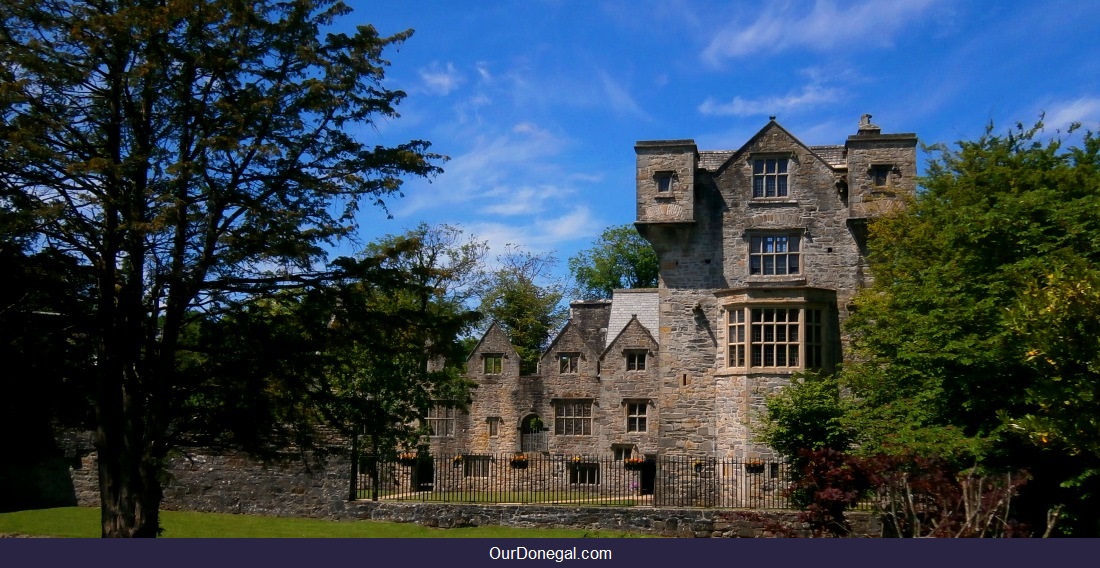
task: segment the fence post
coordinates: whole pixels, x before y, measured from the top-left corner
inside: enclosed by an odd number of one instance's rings
[[[351,469],[349,494],[348,501],[354,501],[358,499],[357,491],[358,471],[359,460],[357,432],[354,429],[351,438]]]

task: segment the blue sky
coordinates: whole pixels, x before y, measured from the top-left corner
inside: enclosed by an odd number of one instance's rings
[[[779,123],[808,144],[840,144],[855,131],[861,114],[869,112],[885,132],[915,132],[924,144],[977,138],[991,120],[1001,131],[1018,122],[1030,125],[1045,111],[1049,131],[1076,121],[1100,131],[1100,2],[1091,0],[1046,2],[917,0],[817,1],[484,1],[346,0],[355,10],[341,25],[373,24],[383,35],[414,28],[414,36],[388,53],[387,87],[407,92],[398,119],[384,121],[363,135],[375,143],[396,144],[414,138],[431,140],[434,150],[451,158],[433,181],[408,180],[404,198],[389,200],[393,220],[376,208],[365,208],[360,215],[362,241],[402,232],[420,222],[456,224],[500,253],[508,242],[539,252],[554,252],[562,262],[588,246],[604,227],[634,222],[634,143],[639,140],[693,138],[702,150],[738,148],[775,114]]]

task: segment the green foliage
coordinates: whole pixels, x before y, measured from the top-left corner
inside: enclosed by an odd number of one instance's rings
[[[477,263],[456,264],[444,259],[466,259],[456,242],[436,239],[442,234],[455,234],[452,230],[421,227],[404,235],[390,237],[369,246],[359,260],[343,262],[344,270],[355,278],[308,290],[288,291],[237,306],[218,317],[204,320],[192,338],[194,347],[183,359],[185,375],[194,380],[180,429],[192,437],[201,434],[203,443],[231,443],[259,452],[293,445],[306,448],[322,446],[333,429],[348,437],[366,430],[376,451],[393,454],[398,447],[415,445],[419,432],[410,426],[438,399],[462,405],[469,399],[469,384],[463,377],[466,352],[459,338],[469,332],[480,316],[464,307],[457,285]]]
[[[766,412],[761,430],[757,434],[762,442],[795,462],[803,450],[818,450],[826,448],[844,452],[848,447],[852,436],[841,419],[844,415],[844,401],[840,396],[839,384],[834,376],[806,373],[792,378],[791,385],[766,401]]]
[[[384,199],[399,194],[403,175],[433,176],[441,159],[420,139],[386,148],[358,138],[376,120],[393,118],[404,93],[385,88],[383,51],[409,38],[411,31],[384,38],[371,26],[359,26],[352,35],[322,33],[351,9],[331,0],[256,1],[188,0],[106,2],[11,0],[0,7],[0,196],[34,228],[26,243],[67,257],[87,272],[90,294],[87,336],[93,339],[95,364],[88,378],[96,414],[104,536],[156,536],[160,462],[170,448],[182,394],[177,357],[185,330],[240,299],[326,281],[334,275],[324,267],[324,246],[355,231],[354,214],[362,203],[384,206]]]
[[[871,223],[869,245],[874,285],[858,294],[846,330],[851,333],[854,356],[841,373],[841,386],[852,395],[851,407],[842,420],[856,433],[860,453],[914,454],[946,459],[955,464],[975,463],[1033,470],[1037,485],[1070,484],[1100,466],[1095,419],[1097,333],[1100,329],[1100,301],[1094,268],[1100,260],[1100,141],[1091,133],[1084,134],[1081,147],[1064,148],[1061,139],[1040,139],[1041,125],[1029,130],[1019,126],[1004,136],[988,132],[976,141],[958,143],[957,150],[935,145],[922,190],[904,212]],[[1033,469],[1043,460],[1059,461],[1059,471]]]
[[[575,279],[580,290],[585,298],[610,298],[614,289],[629,288],[651,288],[657,286],[659,266],[657,255],[648,242],[640,236],[633,226],[624,225],[606,228],[590,249],[582,251],[568,261],[568,266]]]
[[[539,358],[552,332],[562,327],[568,319],[568,309],[561,304],[570,292],[568,286],[551,276],[551,270],[558,260],[550,255],[539,255],[516,249],[512,249],[498,258],[501,268],[489,275],[481,294],[481,312],[492,321],[496,321],[507,333],[521,360],[521,372],[527,374],[536,372]]]

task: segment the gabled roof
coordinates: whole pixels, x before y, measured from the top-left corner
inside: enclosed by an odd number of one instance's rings
[[[659,293],[657,289],[623,289],[614,291],[607,331],[607,345],[623,331],[632,318],[636,316],[640,324],[649,332],[651,336],[656,337],[659,324]]]
[[[601,354],[601,357],[609,352],[622,335],[633,325],[638,326],[655,345],[659,345],[653,334],[641,323],[635,314],[612,339],[608,343],[606,347]]]
[[[777,129],[806,150],[824,164],[833,169],[844,166],[844,162],[837,162],[838,157],[833,146],[808,146],[784,128],[774,120],[771,120],[739,148],[735,151],[716,151],[700,152],[701,157],[704,153],[710,154],[706,163],[713,166],[721,157],[726,159],[718,165],[711,168],[703,168],[716,173],[722,170],[744,153],[756,140],[772,129]],[[700,157],[700,167],[704,162]]]
[[[540,359],[545,357],[551,354],[561,339],[570,331],[576,333],[581,342],[590,352],[598,355],[602,350],[602,346],[595,346],[585,340],[584,334],[580,328],[570,319],[562,328],[547,347],[540,355]]]
[[[490,336],[492,334],[499,334],[505,341],[511,354],[516,354],[514,347],[511,343],[510,338],[500,325],[495,321],[493,321],[471,351],[466,360],[468,362],[471,360]]]

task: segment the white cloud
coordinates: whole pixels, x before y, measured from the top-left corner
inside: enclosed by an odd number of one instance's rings
[[[510,197],[517,188],[532,187],[555,188],[543,194],[544,199],[559,197],[564,189],[544,183],[549,179],[563,179],[567,177],[552,160],[569,142],[530,122],[519,122],[508,132],[494,137],[480,136],[473,137],[466,151],[443,165],[444,172],[435,179],[431,191],[410,192],[402,203],[399,216],[411,215],[419,211],[462,205],[469,206],[487,199],[497,200],[509,196],[506,202],[489,205],[502,208],[497,214],[503,214],[510,209],[506,205],[514,200]],[[521,211],[517,206],[510,210]]]
[[[649,118],[626,89],[613,79],[606,72],[600,71],[599,75],[605,101],[615,113],[643,118]]]
[[[484,195],[494,199],[494,203],[484,208],[484,212],[495,215],[511,216],[536,214],[544,210],[548,201],[558,201],[575,192],[570,188],[547,185],[515,187],[497,187]]]
[[[468,223],[463,227],[478,240],[488,242],[490,250],[500,252],[506,250],[507,245],[516,245],[533,252],[552,252],[558,250],[561,243],[590,239],[605,225],[594,217],[587,205],[579,205],[566,210],[559,216],[537,217],[532,221],[519,225],[491,221]]]
[[[1072,123],[1076,122],[1081,123],[1085,128],[1096,130],[1100,123],[1100,97],[1082,97],[1075,100],[1055,102],[1046,112],[1043,122],[1048,129],[1059,129],[1064,130]]]
[[[818,0],[807,13],[803,3],[767,3],[767,10],[748,26],[736,20],[716,34],[702,53],[703,60],[715,66],[727,59],[742,57],[761,52],[775,53],[797,48],[807,48],[820,51],[841,47],[866,46],[879,47],[891,45],[893,37],[903,28],[918,18],[935,0],[896,0],[888,2],[869,0],[856,3],[838,3],[827,0]]]
[[[782,113],[795,112],[803,108],[816,106],[837,101],[840,97],[841,92],[838,88],[827,87],[817,84],[812,84],[802,87],[800,91],[781,96],[764,97],[755,99],[745,99],[739,96],[735,97],[728,103],[717,102],[713,97],[709,97],[697,108],[702,115],[722,116],[747,116],[769,114],[777,115]]]
[[[429,92],[439,95],[445,96],[461,84],[462,78],[452,63],[448,62],[445,67],[441,67],[438,62],[433,62],[428,68],[419,70],[420,76]]]

